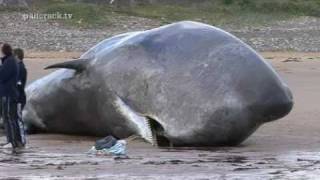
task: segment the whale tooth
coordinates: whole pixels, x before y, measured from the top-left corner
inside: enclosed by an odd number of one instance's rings
[[[149,133],[147,134],[150,136],[146,137],[149,139],[153,146],[157,146],[157,138],[155,130],[152,128],[150,119],[148,118],[144,118],[146,119],[146,123],[148,128]]]

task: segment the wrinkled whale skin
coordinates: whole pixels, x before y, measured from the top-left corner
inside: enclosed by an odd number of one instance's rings
[[[281,118],[288,114],[292,108],[293,102],[292,94],[287,86],[268,63],[250,47],[234,36],[218,28],[197,22],[184,21],[145,31],[122,34],[102,41],[80,57],[85,64],[76,59],[82,65],[80,70],[77,65],[71,64],[71,69],[60,69],[33,83],[27,88],[28,102],[23,114],[26,122],[30,128],[46,132],[101,136],[113,135],[119,138],[125,138],[135,134],[140,135],[150,142],[156,134],[165,137],[173,146],[204,146],[237,145],[243,141],[264,123]]]

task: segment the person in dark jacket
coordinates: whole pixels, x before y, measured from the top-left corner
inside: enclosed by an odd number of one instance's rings
[[[17,149],[25,147],[25,141],[24,130],[22,125],[18,117],[17,107],[18,91],[17,87],[18,71],[18,66],[16,62],[17,61],[13,55],[12,49],[9,44],[3,44],[2,49],[1,49],[4,56],[1,60],[3,65],[0,68],[0,95],[2,102],[2,108],[1,115],[3,119],[8,142],[11,143],[14,153]]]
[[[25,88],[27,80],[27,70],[23,61],[24,59],[24,52],[22,49],[18,48],[15,48],[13,52],[16,58],[18,66],[18,77],[17,82],[18,96],[17,100],[18,106],[18,120],[20,127],[23,140],[22,138],[22,140],[24,143],[25,145],[25,131],[24,122],[22,118],[22,112],[25,106],[26,102],[26,95]]]
[[[3,120],[1,116],[2,109],[1,96],[0,98],[0,128],[3,129],[4,127]],[[2,61],[2,57],[3,57],[2,51],[0,51],[0,60]],[[0,49],[2,49],[3,44],[4,43],[0,42]],[[0,62],[0,67],[2,63],[2,62]],[[0,145],[2,145],[1,143]]]
[[[18,80],[17,84],[19,97],[18,95],[18,102],[21,106],[21,111],[22,111],[26,103],[26,97],[25,88],[27,80],[27,71],[24,62],[23,63],[24,57],[24,51],[21,49],[19,48],[15,48],[13,52],[16,58],[18,66],[19,73],[18,74]]]

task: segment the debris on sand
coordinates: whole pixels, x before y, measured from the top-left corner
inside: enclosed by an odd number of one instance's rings
[[[285,60],[281,62],[286,62],[284,63],[289,62],[302,62],[301,58],[294,57],[290,57]]]
[[[95,146],[92,147],[88,152],[88,154],[93,155],[108,155],[121,156],[125,156],[126,154],[126,146],[127,142],[124,140],[118,140],[112,136],[108,136],[100,140],[96,141]]]

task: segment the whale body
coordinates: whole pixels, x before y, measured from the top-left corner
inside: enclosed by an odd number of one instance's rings
[[[242,142],[256,130],[262,124],[282,118],[292,110],[293,100],[290,90],[271,66],[254,50],[236,37],[218,28],[197,22],[183,21],[145,31],[122,34],[109,38],[101,42],[82,55],[79,59],[52,65],[46,68],[62,68],[38,80],[27,87],[27,104],[23,113],[23,117],[30,131],[101,136],[112,135],[118,138],[124,138],[134,135],[139,135],[149,142],[157,145],[192,146],[209,146],[236,145]]]

